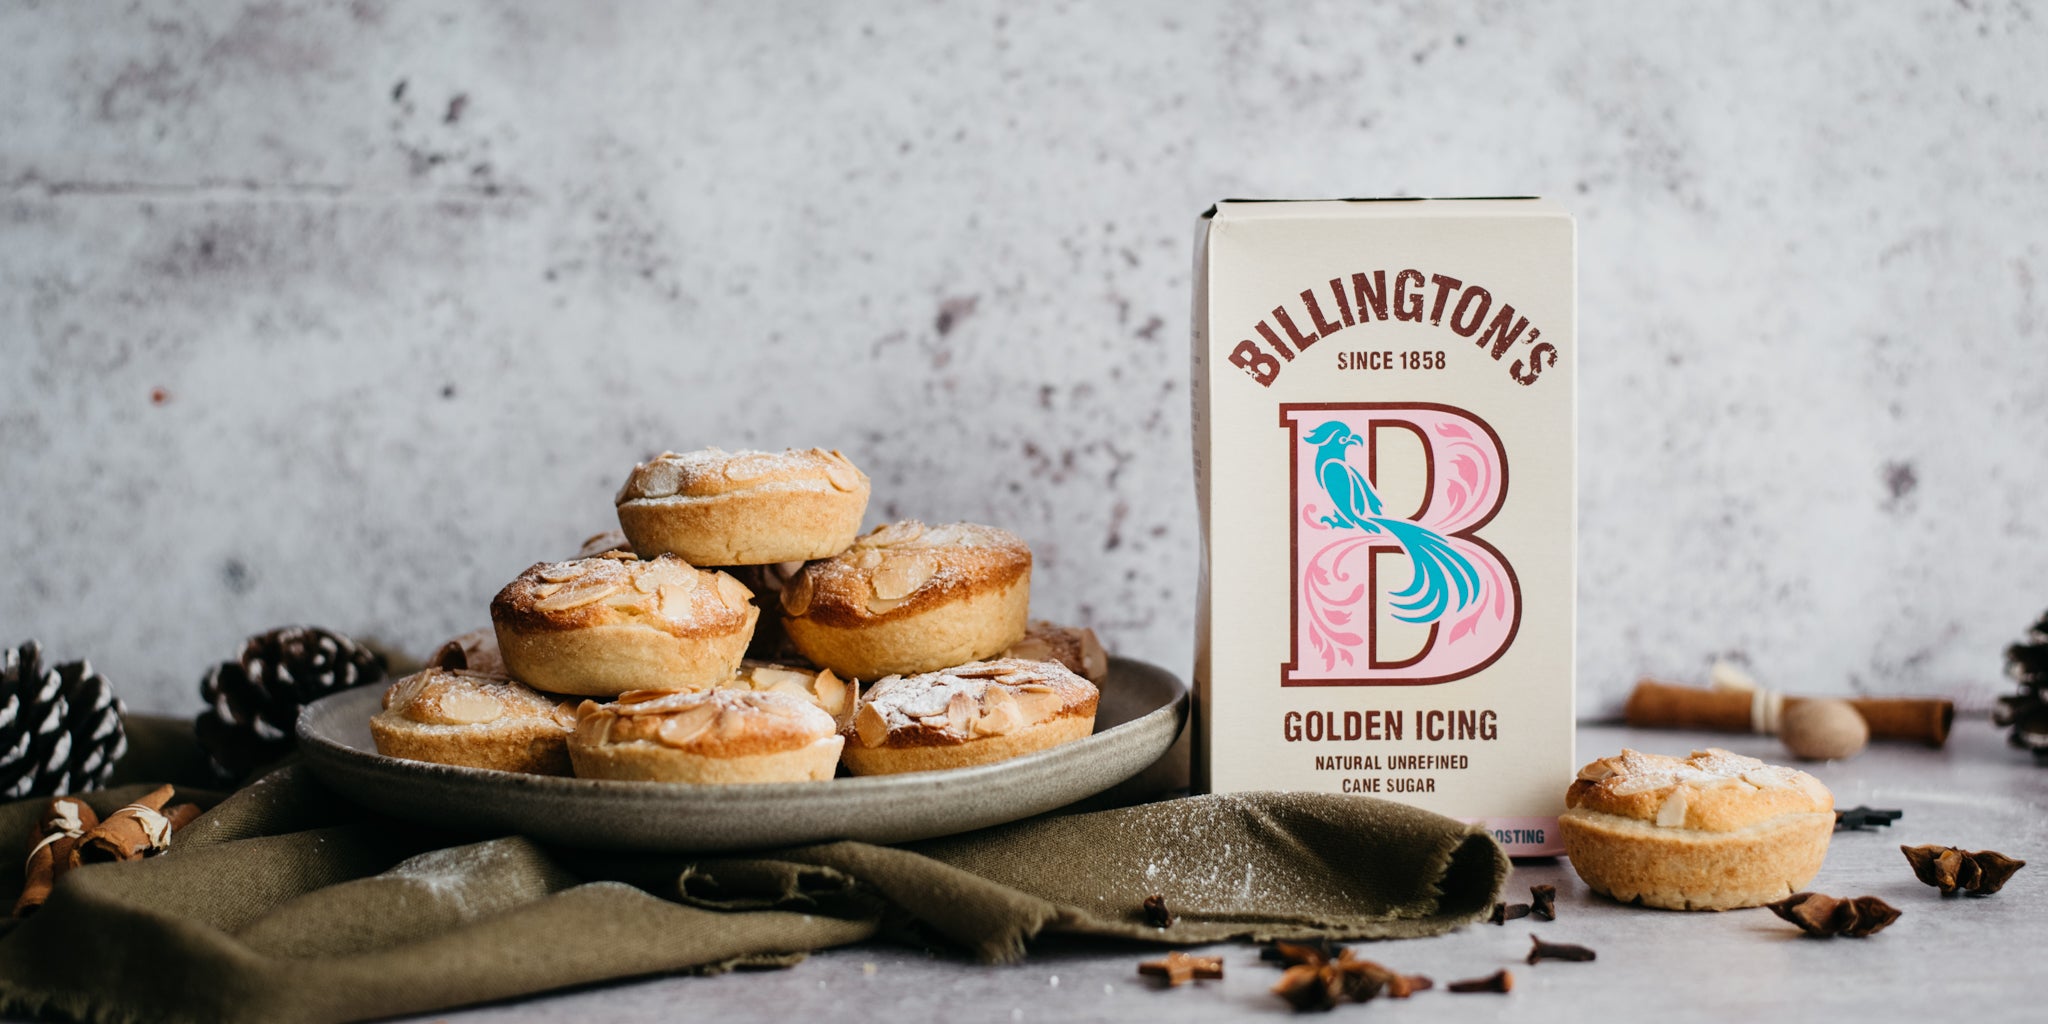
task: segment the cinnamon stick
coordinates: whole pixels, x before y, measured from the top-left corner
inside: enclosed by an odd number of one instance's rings
[[[82,801],[74,797],[55,797],[50,800],[32,833],[24,870],[25,878],[24,888],[13,908],[13,915],[23,918],[39,909],[48,898],[56,881],[70,867],[70,856],[80,838],[100,823],[96,813]]]
[[[1741,733],[1769,731],[1756,713],[1759,696],[1753,692],[1683,686],[1647,679],[1640,681],[1627,702],[1624,714],[1629,725],[1641,728],[1697,729]],[[1955,712],[1952,701],[1932,698],[1857,698],[1848,700],[1865,719],[1873,739],[1913,741],[1937,747],[1945,745]],[[1782,699],[1787,707],[1807,698],[1787,696]]]
[[[164,814],[164,807],[174,794],[173,786],[165,785],[116,811],[83,835],[69,855],[70,867],[77,867],[85,864],[130,861],[160,852],[169,845],[174,823]]]

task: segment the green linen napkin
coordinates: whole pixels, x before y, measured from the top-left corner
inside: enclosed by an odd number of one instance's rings
[[[806,952],[882,935],[953,943],[990,962],[1018,957],[1038,934],[1078,934],[1177,945],[1241,938],[1399,938],[1440,934],[1488,914],[1510,869],[1504,852],[1482,829],[1408,807],[1364,797],[1270,794],[1199,797],[1024,822],[898,848],[842,841],[751,855],[703,857],[618,854],[545,847],[525,838],[457,836],[394,821],[354,807],[321,787],[304,766],[287,764],[227,797],[177,835],[168,853],[142,862],[84,867],[65,876],[37,915],[0,925],[0,1011],[61,1014],[93,1021],[348,1021],[427,1011],[642,975],[793,963]],[[22,849],[41,800],[0,805],[0,849]],[[1180,918],[1168,929],[1145,924],[1140,904],[1156,892]],[[93,795],[87,801],[105,813],[148,789],[140,784]],[[0,900],[11,907],[19,877],[0,877]],[[214,795],[180,791],[208,806]]]

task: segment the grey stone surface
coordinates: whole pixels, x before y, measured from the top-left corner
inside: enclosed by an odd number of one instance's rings
[[[1192,217],[1219,196],[1542,193],[1564,200],[1580,218],[1583,338],[1582,707],[1611,713],[1639,672],[1697,676],[1717,653],[1740,655],[1765,682],[1810,692],[1942,690],[1980,707],[1999,689],[1998,650],[2047,602],[2048,550],[2035,508],[2048,463],[2042,288],[2048,213],[2048,102],[2037,69],[2048,31],[2036,8],[1996,3],[1300,5],[1173,3],[1086,5],[270,2],[208,4],[8,3],[0,20],[0,643],[36,635],[59,657],[91,657],[142,710],[192,709],[199,672],[255,629],[317,622],[418,651],[483,621],[486,599],[521,568],[607,525],[610,495],[634,460],[667,446],[825,444],[848,449],[876,478],[875,514],[993,520],[1034,542],[1040,611],[1096,625],[1116,649],[1186,673],[1196,578],[1184,368]]]
[[[1696,914],[1633,908],[1591,894],[1562,859],[1524,862],[1508,881],[1507,899],[1526,903],[1528,886],[1547,883],[1559,887],[1559,920],[1482,924],[1436,938],[1363,945],[1360,955],[1444,983],[1507,968],[1515,978],[1508,996],[1422,993],[1409,1002],[1340,1008],[1334,1015],[1454,1021],[1738,1021],[2037,1021],[2034,967],[2048,896],[2041,853],[2048,844],[2048,792],[2042,769],[2008,747],[1984,720],[1961,722],[1947,750],[1883,744],[1850,761],[1808,767],[1833,789],[1839,807],[1867,804],[1906,812],[1886,830],[1837,833],[1813,890],[1840,896],[1876,895],[1904,911],[1898,922],[1869,939],[1810,939],[1763,909]],[[822,953],[788,970],[648,980],[417,1019],[477,1024],[600,1019],[619,1024],[691,1019],[958,1021],[1209,1021],[1285,1017],[1290,1011],[1267,991],[1278,975],[1249,946],[1225,944],[1202,950],[1227,961],[1224,980],[1159,992],[1137,977],[1134,965],[1158,952],[1119,945],[1045,941],[1021,963],[993,968],[946,954],[871,943]],[[1944,897],[1915,879],[1898,846],[1926,843],[1993,849],[2032,861],[1995,897]],[[1629,746],[1666,753],[1714,744],[1775,761],[1783,757],[1768,739],[1583,727],[1578,748],[1586,759]],[[1593,963],[1524,963],[1530,935],[1591,946],[1599,956]]]

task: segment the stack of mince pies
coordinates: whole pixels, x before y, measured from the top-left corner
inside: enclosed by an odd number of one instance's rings
[[[423,671],[394,682],[370,724],[378,751],[389,756],[456,766],[594,778],[715,784],[827,780],[834,777],[938,770],[1001,761],[1077,740],[1091,734],[1109,659],[1092,631],[1028,619],[1032,552],[1015,534],[992,526],[898,521],[859,533],[872,486],[868,477],[839,451],[730,452],[713,448],[659,456],[634,468],[615,498],[621,531],[596,535],[570,560],[536,563],[504,587],[490,604],[492,627],[448,640]]]

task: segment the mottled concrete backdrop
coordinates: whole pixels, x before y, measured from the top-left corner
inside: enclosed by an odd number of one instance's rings
[[[6,3],[0,18],[0,642],[37,636],[59,656],[90,656],[141,709],[193,708],[200,670],[258,627],[309,620],[417,650],[484,621],[487,598],[521,567],[609,524],[612,492],[635,459],[666,446],[823,444],[845,448],[875,476],[877,513],[1005,523],[1035,543],[1041,611],[1094,623],[1116,648],[1187,670],[1195,572],[1185,368],[1192,219],[1218,196],[1542,193],[1579,214],[1583,353],[1581,687],[1586,712],[1612,712],[1638,672],[1698,677],[1717,653],[1737,654],[1765,681],[1811,691],[1949,691],[1980,705],[2000,689],[2000,650],[2048,601],[2048,374],[2042,277],[2048,276],[2048,27],[2036,9],[1988,3],[1446,5],[407,3]]]

